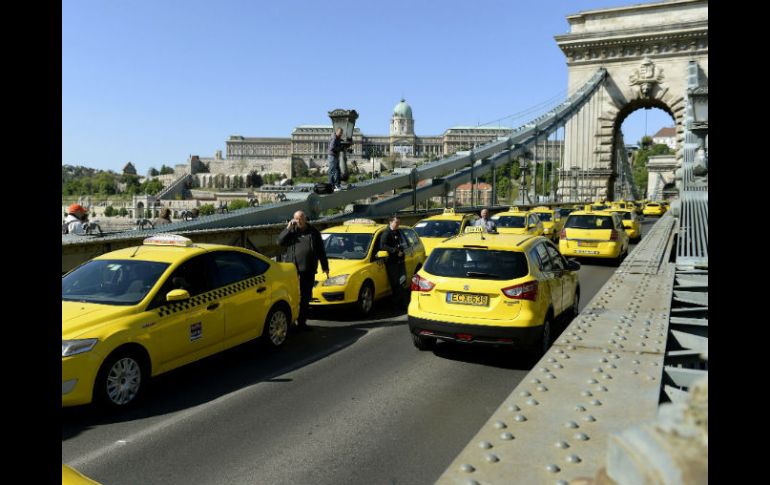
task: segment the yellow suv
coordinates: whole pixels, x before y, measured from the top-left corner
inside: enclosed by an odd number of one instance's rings
[[[319,267],[310,303],[311,307],[322,307],[354,304],[360,315],[368,315],[375,301],[392,294],[385,266],[386,253],[379,250],[379,240],[383,231],[387,228],[387,224],[379,224],[369,219],[352,219],[339,226],[328,228],[321,232],[329,264],[330,273],[328,279]],[[413,228],[401,225],[400,230],[408,246],[404,249],[407,282],[425,260],[425,248]]]
[[[655,202],[647,202],[643,210],[643,215],[648,216],[662,216],[666,212],[666,208],[663,203]]]
[[[537,213],[530,211],[523,211],[516,207],[512,207],[507,211],[495,214],[490,218],[495,224],[497,232],[503,234],[519,234],[536,236],[540,236],[544,234],[544,227]]]
[[[431,250],[439,243],[447,238],[462,234],[466,226],[472,226],[478,216],[471,214],[456,214],[454,209],[449,208],[444,210],[442,214],[429,217],[421,220],[413,226],[414,231],[418,234],[425,248],[426,257],[430,255]]]
[[[550,346],[557,317],[572,318],[578,311],[580,290],[577,271],[581,267],[577,262],[565,260],[552,242],[542,237],[473,231],[441,243],[434,250],[424,266],[412,279],[412,293],[408,313],[408,322],[414,345],[421,350],[431,349],[437,340],[482,344],[507,345],[532,351],[537,355],[543,354]]]
[[[149,378],[258,337],[270,346],[277,347],[284,343],[289,325],[298,316],[299,290],[296,270],[293,264],[275,262],[255,252],[237,247],[209,244],[196,244],[184,237],[162,234],[144,240],[143,245],[106,253],[81,265],[62,277],[62,406],[86,404],[93,400],[113,408],[123,408],[132,404],[142,393]]]
[[[634,209],[630,207],[624,209],[618,208],[612,208],[608,210],[618,215],[622,221],[625,230],[630,240],[630,242],[635,243],[639,242],[641,238],[641,223],[637,217]]]
[[[532,212],[536,213],[543,225],[544,229],[543,235],[550,238],[557,244],[558,244],[559,235],[564,222],[564,221],[561,217],[561,212],[556,208],[551,208],[542,206],[532,209]]]
[[[569,256],[615,259],[618,264],[628,254],[629,238],[618,215],[608,211],[593,211],[587,205],[585,210],[572,212],[567,219],[560,235],[559,248],[562,255]]]

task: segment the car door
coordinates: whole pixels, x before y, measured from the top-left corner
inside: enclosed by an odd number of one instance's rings
[[[270,293],[269,283],[264,275],[270,267],[268,263],[248,254],[237,251],[225,250],[213,252],[211,256],[215,268],[214,277],[214,291],[220,296],[225,315],[224,348],[230,347],[257,337],[261,334],[267,313],[270,307]]]
[[[562,311],[569,309],[572,305],[576,287],[577,275],[573,272],[568,271],[566,261],[553,244],[546,243],[545,247],[551,259],[553,271],[555,275],[561,283],[561,299]]]
[[[224,312],[219,298],[212,293],[211,264],[207,253],[194,257],[180,265],[165,281],[147,309],[158,313],[158,320],[147,324],[149,335],[157,351],[157,371],[162,372],[199,359],[222,350],[222,344],[224,336]],[[190,295],[190,300],[171,302],[166,301],[167,292],[175,289],[186,289]]]
[[[380,230],[373,236],[372,249],[370,257],[371,265],[371,273],[374,280],[375,290],[375,298],[379,298],[390,292],[390,287],[385,266],[385,258],[377,258],[377,253],[381,250],[381,240],[384,230]]]
[[[552,305],[554,310],[554,315],[557,316],[563,311],[562,292],[562,285],[560,277],[554,267],[553,262],[545,246],[546,242],[540,242],[533,247],[539,259],[540,263],[540,269],[545,281],[543,282],[548,286]]]
[[[618,231],[619,236],[622,240],[622,247],[627,251],[629,244],[629,238],[623,225],[622,220],[617,213],[613,213],[612,216],[616,231]]]
[[[414,268],[416,267],[416,262],[415,247],[412,240],[408,234],[409,229],[404,228],[400,228],[402,243],[404,246],[405,260],[405,264],[406,274],[407,278],[411,278],[411,276],[414,272]]]
[[[407,272],[407,278],[411,279],[412,276],[416,271],[417,266],[422,266],[426,258],[425,253],[425,249],[419,237],[413,229],[409,228],[405,230],[406,237],[409,239],[412,250],[412,254],[414,261],[414,265]]]

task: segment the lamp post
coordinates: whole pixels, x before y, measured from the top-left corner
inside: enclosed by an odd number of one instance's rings
[[[707,139],[708,129],[708,86],[704,87],[692,88],[688,90],[692,108],[693,120],[691,124],[690,130],[700,138],[700,146],[702,146],[706,154],[708,153]]]
[[[577,196],[578,190],[578,175],[579,167],[577,166],[572,166],[571,169],[571,174],[573,182],[573,201],[578,201],[578,194]]]
[[[350,110],[336,109],[328,112],[328,114],[333,124],[333,133],[338,129],[342,130],[341,144],[342,148],[340,160],[340,168],[341,180],[347,180],[348,173],[347,164],[347,152],[352,152],[353,138],[355,123],[359,115],[355,110]]]

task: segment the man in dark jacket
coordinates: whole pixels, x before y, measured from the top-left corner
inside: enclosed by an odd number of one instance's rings
[[[393,299],[396,305],[405,306],[408,302],[408,295],[405,290],[404,286],[406,279],[405,256],[405,250],[407,243],[404,236],[399,229],[400,221],[398,217],[394,216],[390,218],[389,227],[384,230],[380,238],[380,250],[384,250],[388,252],[388,257],[385,262],[385,266],[393,296]]]
[[[319,231],[308,223],[306,215],[303,211],[297,211],[292,219],[278,237],[278,243],[282,246],[287,247],[287,257],[286,262],[293,262],[298,270],[300,293],[300,309],[297,324],[299,329],[306,331],[310,330],[306,323],[308,310],[319,261],[324,272],[329,278],[329,266],[322,238]]]
[[[329,142],[327,162],[328,162],[328,176],[329,184],[333,185],[336,191],[341,188],[340,158],[340,153],[342,149],[342,134],[343,132],[341,128],[337,128],[331,138]]]

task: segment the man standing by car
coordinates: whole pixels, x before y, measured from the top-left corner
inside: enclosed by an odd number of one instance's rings
[[[327,162],[328,160],[328,170],[329,184],[333,185],[336,192],[341,189],[340,159],[339,158],[342,147],[342,135],[343,131],[341,128],[337,128],[330,140],[329,144]]]
[[[475,222],[474,226],[480,226],[484,228],[486,232],[496,232],[496,227],[495,222],[489,219],[489,209],[482,209],[480,213],[480,218]]]
[[[383,231],[380,240],[380,250],[384,250],[388,252],[388,257],[385,262],[386,269],[395,304],[401,306],[405,306],[408,301],[404,287],[406,279],[405,256],[405,251],[406,243],[403,235],[399,229],[400,221],[398,217],[394,216],[390,218],[389,227]]]
[[[319,231],[308,223],[306,215],[303,211],[297,211],[287,226],[278,237],[278,242],[281,246],[288,247],[285,262],[293,262],[296,266],[299,278],[300,294],[300,308],[297,323],[298,329],[305,331],[312,330],[306,324],[309,305],[319,261],[324,272],[329,278],[329,266],[322,238]]]

